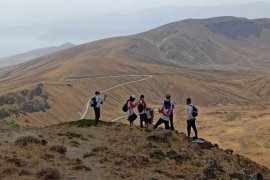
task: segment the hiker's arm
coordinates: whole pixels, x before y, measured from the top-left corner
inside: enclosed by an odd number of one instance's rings
[[[167,113],[162,110],[162,114],[166,116],[169,116],[171,114],[171,110],[167,111]]]
[[[131,108],[135,108],[136,107],[138,103],[133,104],[132,101],[130,104]]]
[[[147,109],[147,105],[145,101],[144,102],[144,109]]]

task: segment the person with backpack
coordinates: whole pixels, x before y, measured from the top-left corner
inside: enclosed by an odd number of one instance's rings
[[[135,103],[136,97],[137,96],[133,95],[131,96],[130,96],[129,100],[126,102],[122,109],[125,112],[127,112],[128,118],[127,120],[130,122],[130,126],[132,126],[134,121],[137,119],[137,116],[135,112],[134,111],[135,107],[136,109],[137,103]]]
[[[103,105],[104,100],[105,102],[106,96],[105,94],[103,99],[102,99],[99,91],[96,91],[95,94],[95,96],[91,99],[90,104],[93,109],[94,109],[95,115],[95,126],[97,126],[99,122],[100,116],[100,108],[102,103]]]
[[[169,101],[167,101],[163,103],[163,106],[161,110],[158,111],[163,114],[161,116],[161,117],[154,126],[154,129],[156,129],[159,125],[164,124],[165,126],[166,131],[168,129],[170,129],[169,124],[171,111],[172,111],[171,105]]]
[[[187,116],[188,114],[187,121],[187,127],[188,137],[190,140],[191,127],[192,127],[195,133],[195,137],[192,138],[196,139],[198,138],[198,135],[196,125],[196,117],[198,114],[198,110],[195,106],[191,104],[191,99],[189,98],[188,97],[186,101],[187,107]]]
[[[147,107],[146,103],[144,99],[144,95],[142,95],[141,94],[140,99],[138,102],[137,108],[138,106],[138,112],[140,116],[140,127],[143,128],[143,123],[144,121],[146,125],[148,128],[148,124],[146,111]]]
[[[163,107],[166,101],[167,104],[167,101],[170,105],[171,110],[170,119],[170,127],[172,131],[175,130],[173,120],[173,111],[175,104],[173,100],[171,99],[171,95],[170,94],[166,94],[165,96],[165,100],[163,102]]]

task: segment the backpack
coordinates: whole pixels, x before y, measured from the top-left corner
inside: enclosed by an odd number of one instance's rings
[[[190,106],[193,108],[192,115],[193,117],[197,117],[198,115],[198,109],[194,106]]]
[[[144,106],[143,101],[139,101],[138,106],[138,112],[141,113],[144,111]]]
[[[90,106],[92,107],[96,107],[97,103],[96,101],[96,97],[93,97],[90,102]]]
[[[128,101],[123,105],[122,110],[125,112],[129,111],[128,110]]]

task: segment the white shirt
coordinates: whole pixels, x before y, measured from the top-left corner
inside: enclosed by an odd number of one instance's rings
[[[188,115],[187,120],[193,120],[196,118],[192,116],[193,109],[193,105],[191,104],[190,103],[187,107],[187,117]]]
[[[95,96],[97,104],[95,107],[100,108],[102,100],[101,96],[99,95],[97,95]]]
[[[172,110],[168,109],[163,108],[162,111],[165,113],[163,114],[162,112],[161,119],[165,121],[169,121],[170,119],[170,115],[166,116],[168,115],[164,115],[164,114],[168,114],[170,110],[171,111]]]
[[[130,116],[134,114],[134,108],[131,107],[131,103],[133,102],[129,101],[128,102],[128,108],[127,115]]]

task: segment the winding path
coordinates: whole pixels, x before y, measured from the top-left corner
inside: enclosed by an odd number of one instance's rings
[[[118,76],[113,76],[99,77],[91,78],[89,77],[89,79],[99,79],[112,78],[129,77],[144,77],[144,78],[137,80],[127,82],[116,85],[101,91],[101,93],[104,93],[120,87],[134,83],[135,83],[147,80],[153,77],[153,75],[120,75]],[[92,97],[91,96],[87,102],[84,112],[81,117],[80,119],[84,119],[88,111],[90,102]],[[115,121],[124,117],[120,117],[113,120],[111,121]],[[88,78],[88,77],[84,77],[87,78]]]

